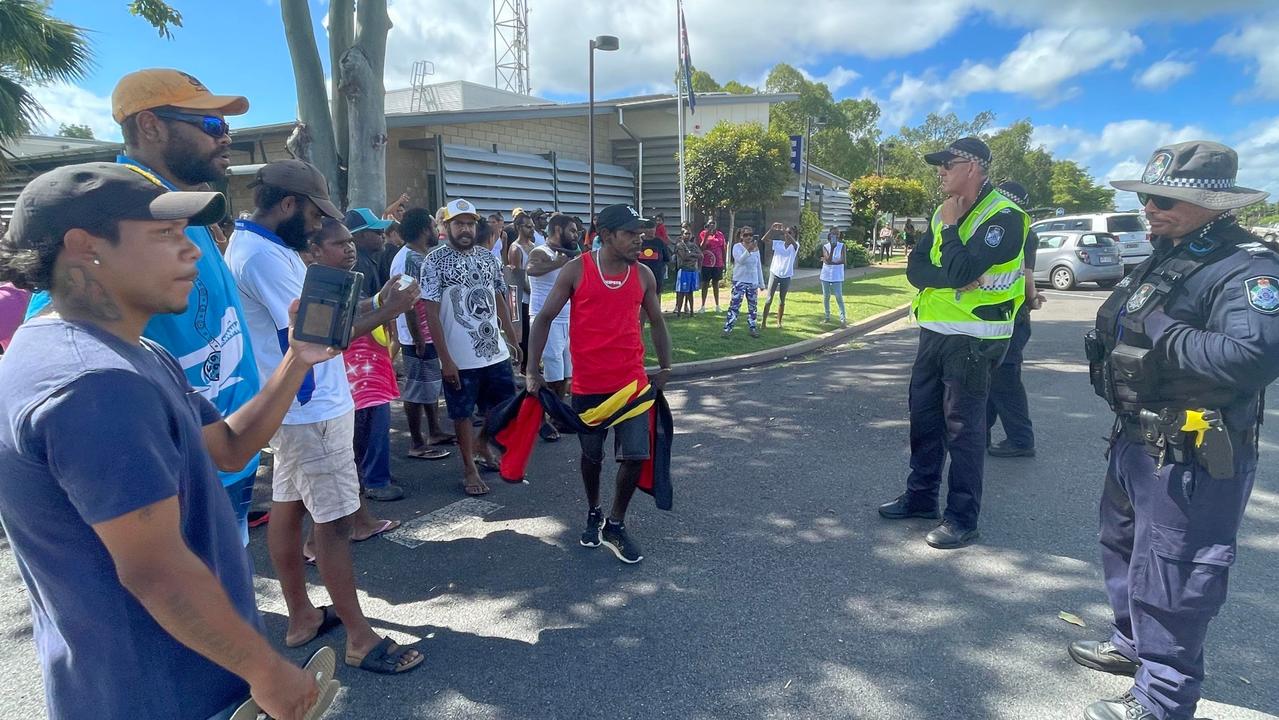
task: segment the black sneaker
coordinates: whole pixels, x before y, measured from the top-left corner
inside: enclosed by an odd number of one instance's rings
[[[626,532],[623,524],[607,521],[601,533],[601,538],[604,545],[613,551],[619,560],[628,564],[639,563],[643,558],[643,554],[639,547],[629,536]]]
[[[580,544],[585,547],[595,548],[600,546],[601,542],[601,529],[604,523],[604,517],[601,509],[595,508],[588,513],[587,524],[585,531],[581,534]]]

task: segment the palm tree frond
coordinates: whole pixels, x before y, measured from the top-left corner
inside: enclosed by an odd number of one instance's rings
[[[35,0],[0,0],[0,67],[10,68],[19,79],[40,83],[61,80],[70,81],[83,76],[91,64],[91,49],[84,30],[72,24],[49,15],[44,4]]]
[[[0,142],[15,138],[28,132],[48,115],[32,94],[15,81],[0,74]]]

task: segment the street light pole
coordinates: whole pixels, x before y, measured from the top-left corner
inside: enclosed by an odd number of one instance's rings
[[[606,35],[601,35],[589,40],[588,63],[588,117],[589,199],[589,217],[592,224],[595,216],[595,168],[594,105],[594,51],[598,49],[604,51],[616,51],[619,47],[618,37]]]
[[[808,203],[809,183],[809,146],[811,142],[812,122],[812,117],[806,117],[806,125],[805,138],[803,150],[804,170],[804,183],[801,207],[801,213]]]

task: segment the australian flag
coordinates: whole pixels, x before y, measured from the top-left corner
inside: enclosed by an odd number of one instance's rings
[[[692,86],[692,63],[689,49],[687,29],[682,6],[682,0],[676,0],[679,14],[679,40],[680,62],[686,90],[690,113],[695,113],[695,96]]]

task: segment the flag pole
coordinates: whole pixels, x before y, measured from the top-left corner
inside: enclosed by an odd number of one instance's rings
[[[685,173],[685,119],[683,97],[683,88],[684,30],[682,22],[682,9],[680,0],[676,0],[677,42],[677,70],[676,75],[677,93],[677,113],[679,192],[679,205],[681,226],[688,221],[687,215]]]

